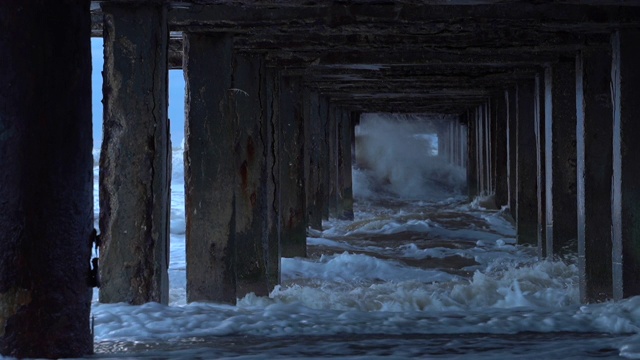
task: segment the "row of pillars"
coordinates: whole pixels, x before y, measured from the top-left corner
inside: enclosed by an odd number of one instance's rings
[[[305,87],[303,76],[289,74],[268,66],[264,55],[234,52],[232,34],[184,33],[184,74],[186,82],[185,131],[186,269],[188,301],[211,301],[231,303],[249,293],[266,296],[280,280],[280,257],[306,256],[306,233],[309,226],[320,230],[326,217],[353,218],[353,204],[351,170],[352,133],[358,114],[333,105],[330,100]],[[170,158],[171,151],[167,114],[167,9],[163,6],[127,6],[119,4],[103,4],[105,61],[104,76],[104,135],[100,163],[100,225],[102,244],[100,250],[101,287],[100,301],[138,304],[151,301],[168,303]]]
[[[640,52],[640,30],[620,30],[613,33],[609,44],[587,48],[570,57],[545,65],[534,78],[518,82],[462,116],[460,120],[468,126],[468,188],[470,196],[494,195],[497,206],[506,206],[517,225],[518,243],[537,246],[540,257],[553,258],[577,254],[580,273],[580,291],[583,302],[594,302],[623,298],[640,294],[640,188],[635,184],[640,174],[640,117],[640,71],[636,65]]]
[[[446,162],[446,163],[460,167],[466,167],[468,154],[467,147],[467,125],[457,119],[453,119],[443,124],[439,127],[437,132],[438,140],[438,156]]]
[[[100,161],[100,238],[93,229],[93,173],[91,100],[90,1],[74,0],[62,2],[32,1],[0,4],[0,16],[9,31],[0,34],[0,184],[0,354],[20,358],[78,357],[93,352],[90,319],[91,298],[96,268],[91,269],[92,246],[100,244],[101,302],[168,302],[168,287],[171,148],[167,110],[168,41],[167,10],[163,5],[104,4],[104,136]],[[337,106],[325,97],[306,88],[302,78],[268,67],[262,55],[234,53],[232,36],[225,34],[185,34],[186,121],[185,176],[186,203],[187,301],[215,301],[231,303],[250,292],[265,296],[279,280],[280,256],[305,256],[307,226],[320,229],[327,216],[350,218],[354,215],[351,182],[352,126],[360,115]]]

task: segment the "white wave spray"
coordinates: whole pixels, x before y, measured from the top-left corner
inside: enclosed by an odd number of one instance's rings
[[[382,192],[405,199],[426,199],[435,200],[461,193],[465,185],[465,172],[463,168],[449,164],[437,154],[437,138],[436,127],[439,122],[450,120],[442,117],[392,114],[372,114],[363,114],[360,125],[356,129],[356,155],[358,167],[354,172],[354,193],[357,198],[371,198],[375,192]]]

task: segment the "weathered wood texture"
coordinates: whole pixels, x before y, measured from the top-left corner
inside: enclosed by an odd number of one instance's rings
[[[280,239],[281,243],[281,254],[285,257],[306,257],[306,197],[304,171],[305,163],[305,133],[303,107],[303,95],[300,77],[281,76],[280,85],[280,146],[279,155],[280,164],[281,205],[280,209],[281,225]]]
[[[309,226],[314,229],[322,230],[322,214],[323,200],[321,172],[321,163],[322,127],[322,123],[320,111],[320,97],[318,93],[305,90],[305,117],[308,118],[309,131],[307,133],[309,137],[309,151],[307,159],[309,168],[306,178],[307,204]]]
[[[546,199],[547,229],[546,233],[547,249],[547,256],[560,255],[577,251],[577,214],[576,183],[576,112],[575,105],[576,101],[575,58],[571,58],[545,68],[545,76],[546,96],[551,98],[546,98],[545,125],[545,150]]]
[[[508,124],[507,126],[508,117],[506,99],[503,91],[493,98],[495,122],[494,123],[495,142],[494,153],[494,171],[496,184],[495,193],[495,202],[498,207],[508,206],[509,197],[508,190],[509,183],[507,174],[508,164],[508,146],[507,137]]]
[[[139,304],[153,301],[167,304],[168,298],[170,175],[171,154],[167,110],[167,44],[166,9],[162,6],[140,6],[104,5],[105,20],[104,103],[103,140],[100,161],[100,224],[102,244],[100,250],[100,272],[102,283],[99,300],[105,303],[124,302]]]
[[[268,147],[266,96],[266,69],[263,55],[235,55],[233,66],[233,80],[230,98],[233,120],[237,129],[235,142],[236,174],[235,200],[236,226],[235,242],[237,287],[236,295],[239,299],[252,292],[259,296],[267,296],[275,284],[268,275],[270,243],[268,233],[267,157]]]
[[[457,1],[405,1],[383,2],[354,1],[337,3],[327,0],[311,2],[216,1],[170,2],[168,25],[171,31],[235,32],[235,48],[242,53],[264,53],[274,66],[313,72],[314,78],[308,80],[323,82],[310,88],[333,97],[335,105],[360,111],[434,111],[458,114],[470,107],[480,105],[488,95],[469,93],[461,100],[451,93],[481,89],[492,92],[502,90],[506,81],[512,83],[522,78],[518,73],[529,67],[555,61],[561,54],[568,55],[585,47],[585,39],[597,35],[600,47],[608,42],[608,32],[618,26],[628,27],[639,26],[640,8],[636,2],[594,1],[551,2]],[[380,78],[364,85],[349,75],[357,75],[371,65],[379,67]],[[431,81],[444,80],[459,65],[472,65],[476,69],[466,71],[466,82],[462,72],[458,80],[450,79],[438,86],[429,85]],[[171,66],[181,66],[180,45],[177,38],[170,45]],[[93,33],[98,37],[101,33],[100,8],[95,7]],[[403,82],[402,76],[388,74],[388,72],[414,74],[419,81]],[[425,64],[441,69],[418,75]],[[338,70],[348,76],[335,78],[336,66],[346,66]],[[130,2],[126,0],[108,0],[102,3]],[[347,67],[353,64],[365,65],[360,67]]]
[[[477,161],[478,157],[477,148],[477,137],[478,125],[477,116],[478,108],[467,113],[467,145],[468,159],[466,167],[467,173],[467,193],[470,201],[479,195],[478,180],[478,172]]]
[[[516,214],[518,243],[537,246],[538,242],[537,231],[538,226],[537,205],[537,182],[535,130],[535,83],[533,79],[518,83],[517,92],[517,190],[517,209]]]
[[[328,176],[327,178],[328,182],[327,201],[328,212],[330,217],[337,217],[338,215],[337,203],[338,155],[338,150],[337,127],[339,111],[334,105],[330,105],[328,114],[327,133],[326,132],[328,148]]]
[[[640,187],[636,185],[640,174],[640,142],[637,137],[640,132],[640,123],[637,118],[640,113],[640,70],[637,65],[637,61],[640,57],[640,29],[616,31],[612,38],[612,84],[614,124],[613,136],[612,218],[614,299],[640,295]]]
[[[339,123],[337,124],[338,150],[338,190],[337,194],[338,218],[345,220],[353,220],[354,216],[353,209],[353,196],[352,173],[351,148],[352,114],[345,110],[341,110]]]
[[[267,274],[269,283],[279,284],[281,276],[280,263],[281,254],[280,235],[281,229],[280,216],[281,212],[280,207],[280,193],[281,195],[279,146],[280,138],[280,106],[279,102],[280,92],[280,77],[277,71],[272,68],[266,68],[265,73],[266,120],[266,146],[267,150],[266,157],[267,182],[266,186],[267,198],[267,234],[268,238],[267,257]]]
[[[511,87],[505,90],[505,102],[507,106],[507,126],[508,160],[508,169],[507,167],[509,204],[510,214],[514,220],[516,219],[517,203],[518,196],[517,187],[518,174],[517,163],[518,156],[517,153],[517,132],[518,128],[517,115],[517,87]]]
[[[331,202],[330,198],[331,190],[331,154],[332,144],[330,135],[331,123],[330,115],[331,117],[330,103],[327,97],[321,96],[319,106],[319,114],[321,125],[321,140],[320,149],[321,154],[319,159],[322,197],[322,215],[323,219],[328,219],[330,215],[330,210]]]
[[[186,34],[185,39],[185,79],[186,85],[185,156],[186,244],[187,276],[187,300],[191,302],[204,300],[235,303],[236,299],[235,235],[236,229],[234,190],[237,182],[235,158],[233,154],[236,127],[231,113],[232,65],[232,37],[225,34],[208,35]]]
[[[65,2],[33,1],[3,1],[0,8],[0,144],[0,355],[21,358],[81,357],[93,352],[89,318],[90,314],[91,290],[88,282],[93,224],[93,195],[91,119],[91,71],[89,1],[78,0]]]
[[[613,114],[610,83],[611,77],[611,51],[596,52],[587,51],[578,54],[576,66],[577,150],[577,184],[578,224],[577,228],[581,299],[585,302],[598,302],[613,299],[612,257],[603,255],[612,253],[611,230],[611,199]]]
[[[540,73],[535,75],[534,104],[534,125],[536,149],[536,169],[537,177],[536,182],[537,204],[537,229],[538,253],[539,258],[546,257],[546,209],[545,186],[544,182],[545,176],[545,140],[544,131],[545,127],[544,114],[544,108],[545,104],[544,99],[545,90],[544,83],[544,74]]]

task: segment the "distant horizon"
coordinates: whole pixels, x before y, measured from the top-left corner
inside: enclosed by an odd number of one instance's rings
[[[93,123],[93,149],[100,149],[103,135],[102,127],[103,119],[102,89],[103,53],[103,40],[100,38],[91,38],[91,44],[92,66],[92,101]],[[184,135],[184,105],[185,85],[182,71],[178,70],[170,70],[168,78],[169,84],[169,101],[168,116],[170,120],[170,129],[172,144],[172,148],[180,148]]]

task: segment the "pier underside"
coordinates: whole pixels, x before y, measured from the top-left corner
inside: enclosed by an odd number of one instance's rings
[[[0,354],[18,357],[81,356],[92,352],[89,318],[91,288],[100,280],[100,303],[169,303],[171,145],[168,114],[168,70],[183,69],[186,86],[184,164],[186,231],[186,301],[234,304],[249,293],[266,297],[282,280],[282,259],[318,256],[308,244],[308,233],[321,230],[325,220],[354,221],[353,165],[358,163],[356,128],[366,114],[391,113],[406,119],[430,118],[439,161],[465,172],[467,199],[488,201],[514,224],[516,244],[532,246],[541,260],[577,258],[582,303],[618,300],[640,295],[640,157],[640,14],[640,2],[598,0],[531,3],[492,1],[232,1],[74,0],[55,5],[43,0],[9,1],[0,4],[0,157],[0,333]],[[104,113],[100,163],[100,228],[92,234],[90,72],[90,37],[104,38],[103,101]],[[91,264],[91,247],[95,246],[100,257]]]

